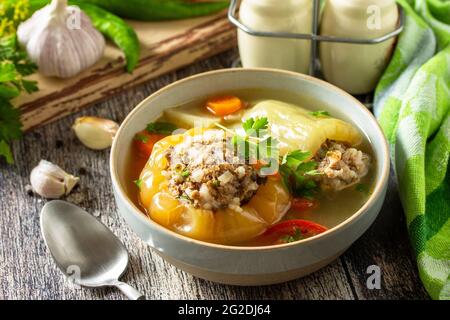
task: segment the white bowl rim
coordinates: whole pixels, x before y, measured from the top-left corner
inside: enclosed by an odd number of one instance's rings
[[[366,113],[368,119],[374,124],[377,131],[376,134],[381,141],[383,151],[382,168],[380,173],[381,177],[377,182],[373,192],[363,206],[349,217],[337,225],[320,234],[305,239],[290,243],[265,246],[237,246],[218,244],[195,239],[179,234],[159,224],[151,219],[140,209],[134,204],[123,189],[119,181],[116,170],[114,155],[117,151],[115,142],[119,139],[114,139],[111,150],[110,157],[110,171],[112,182],[116,190],[116,194],[122,198],[126,205],[140,221],[167,234],[180,240],[207,247],[212,248],[234,251],[268,251],[301,245],[305,243],[327,238],[331,236],[339,230],[349,225],[356,220],[370,207],[375,204],[376,200],[382,195],[383,188],[388,181],[390,168],[389,147],[383,132],[380,126],[373,115],[361,102],[351,95],[343,90],[323,80],[307,75],[290,71],[268,68],[229,68],[209,71],[193,75],[174,82],[165,86],[153,93],[143,100],[133,109],[128,114],[121,124],[119,129],[116,134],[116,137],[120,136],[123,129],[138,111],[146,106],[148,101],[182,83],[206,76],[225,73],[252,72],[256,73],[261,72],[275,73],[299,77],[305,80],[317,83],[320,86],[324,86],[331,90],[337,91],[338,94],[343,95],[352,100]]]

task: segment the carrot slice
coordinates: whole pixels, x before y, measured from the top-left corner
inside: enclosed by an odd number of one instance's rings
[[[143,130],[136,134],[135,138],[134,139],[134,144],[137,149],[140,156],[146,158],[146,159],[151,155],[153,147],[154,147],[155,143],[167,136],[167,135],[162,134],[150,133],[146,130]]]
[[[222,117],[233,113],[241,109],[243,105],[242,101],[236,96],[225,95],[223,96],[219,96],[211,98],[207,101],[206,108],[214,115]]]

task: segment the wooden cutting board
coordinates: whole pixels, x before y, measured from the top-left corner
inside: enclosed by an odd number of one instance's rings
[[[128,21],[137,32],[141,45],[141,54],[139,64],[131,75],[126,72],[124,66],[124,60],[122,52],[112,44],[108,43],[104,56],[97,64],[74,78],[64,80],[45,77],[37,73],[29,78],[38,81],[39,91],[30,95],[24,94],[12,102],[20,108],[25,131],[51,122],[57,119],[78,111],[91,104],[107,98],[121,91],[181,67],[206,58],[236,46],[236,33],[234,28],[227,20],[226,11],[212,16],[178,21],[158,22],[144,22]]]

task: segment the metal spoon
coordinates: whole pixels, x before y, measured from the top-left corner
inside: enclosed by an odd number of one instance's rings
[[[143,295],[131,286],[118,280],[125,270],[128,264],[128,254],[125,248],[118,238],[104,225],[85,211],[77,206],[64,201],[55,200],[47,203],[41,211],[41,229],[45,242],[58,266],[66,276],[70,276],[75,284],[87,287],[93,287],[114,286],[120,289],[129,299],[136,300],[146,299]]]

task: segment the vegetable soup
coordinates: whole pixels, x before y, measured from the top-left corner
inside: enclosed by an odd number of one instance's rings
[[[243,246],[263,246],[293,242],[319,234],[339,224],[358,211],[367,200],[373,188],[376,167],[370,143],[358,128],[326,111],[318,109],[308,110],[301,105],[319,105],[304,98],[278,91],[270,92],[255,89],[225,93],[166,109],[162,116],[135,134],[132,151],[129,156],[128,191],[132,199],[150,219],[173,231],[191,238],[213,243]]]

